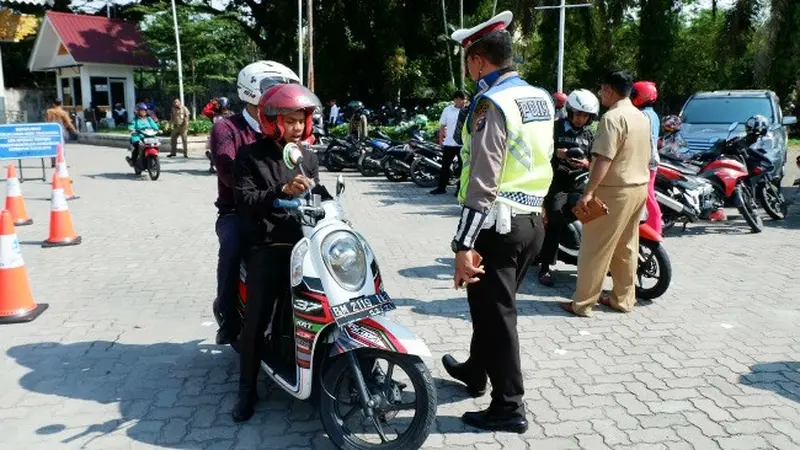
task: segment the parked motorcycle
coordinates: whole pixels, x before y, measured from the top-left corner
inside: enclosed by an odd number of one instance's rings
[[[428,143],[410,143],[415,155],[414,160],[411,165],[411,175],[412,181],[419,186],[425,188],[429,188],[435,186],[438,182],[439,175],[442,165],[443,152],[440,145]],[[458,158],[455,158],[451,165],[451,178],[448,184],[455,184],[457,181],[455,174],[460,173],[460,167]]]
[[[150,179],[154,181],[158,179],[160,175],[160,168],[159,155],[160,141],[157,135],[157,131],[152,129],[136,130],[142,137],[139,143],[139,151],[136,160],[132,160],[130,156],[126,158],[129,164],[133,168],[136,175],[140,176],[143,171],[147,170]]]
[[[392,141],[392,146],[386,150],[382,165],[386,177],[389,181],[396,182],[407,181],[411,174],[411,165],[414,161],[415,156],[413,148],[407,143]],[[419,142],[424,142],[424,139],[419,131],[416,130],[412,132],[410,141]],[[379,136],[387,139],[389,137],[379,131]]]
[[[338,200],[345,187],[343,178],[339,175],[336,187],[336,200],[322,201],[318,195],[307,195],[293,200],[276,200],[274,206],[285,210],[302,225],[304,238],[293,247],[289,271],[291,288],[286,299],[278,302],[264,338],[261,368],[282,389],[299,400],[314,400],[326,433],[336,448],[355,449],[419,449],[427,438],[436,414],[436,390],[430,371],[419,356],[431,356],[427,345],[409,330],[386,317],[386,313],[397,308],[386,292],[375,255],[366,240],[349,225]],[[239,313],[242,314],[247,301],[244,283],[246,268],[243,263],[241,270]],[[285,149],[285,159],[291,167],[302,162],[291,149]],[[402,382],[397,377],[399,371],[405,372]],[[223,318],[215,306],[218,323]]]
[[[370,177],[378,175],[383,169],[382,163],[387,151],[391,146],[391,141],[379,138],[367,138],[365,142],[367,149],[361,155],[358,161],[358,169],[362,175]]]
[[[724,212],[720,209],[728,203],[736,206],[754,233],[763,231],[763,221],[757,210],[756,193],[761,190],[766,198],[771,198],[772,192],[766,189],[765,184],[769,184],[768,174],[772,172],[772,163],[763,154],[750,146],[746,136],[719,140],[712,148],[710,152],[697,155],[687,160],[682,160],[669,153],[661,153],[662,161],[658,168],[655,187],[657,200],[662,207],[662,215],[665,229],[669,229],[679,221],[684,221],[684,228],[687,223],[699,220],[724,220]],[[729,132],[733,131],[738,124],[734,123],[729,128]]]
[[[365,150],[360,142],[353,137],[349,136],[345,138],[331,138],[331,141],[326,150],[321,162],[330,172],[339,172],[347,168],[353,169],[358,168],[358,163],[361,156]]]
[[[660,297],[666,292],[671,282],[671,263],[663,243],[663,236],[657,232],[645,222],[647,218],[647,211],[645,207],[639,226],[639,252],[637,274],[636,297],[641,299],[650,300]],[[578,219],[568,225],[568,231],[563,233],[557,254],[557,258],[566,264],[577,265],[578,257],[583,225]],[[577,178],[577,183],[584,186],[588,180],[588,171]],[[652,280],[652,286],[648,286]]]

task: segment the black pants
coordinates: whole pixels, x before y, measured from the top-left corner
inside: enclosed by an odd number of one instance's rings
[[[264,341],[264,334],[268,326],[276,300],[284,295],[289,288],[289,269],[292,245],[274,245],[268,246],[260,245],[250,247],[247,262],[247,271],[246,282],[247,296],[243,328],[239,339],[240,365],[240,386],[255,391]]]
[[[457,158],[460,163],[461,161],[460,153],[461,147],[459,146],[443,146],[442,166],[439,175],[438,189],[446,189],[450,179],[451,173],[451,166],[454,159]],[[460,173],[455,175],[460,176]]]
[[[215,230],[218,237],[219,245],[217,272],[217,302],[223,317],[223,324],[227,335],[234,336],[238,329],[239,323],[237,307],[238,288],[240,277],[240,266],[242,255],[242,235],[239,216],[232,212],[219,213],[215,226]]]
[[[569,224],[577,219],[570,209],[577,203],[581,193],[559,192],[550,192],[545,199],[544,206],[547,212],[547,225],[544,240],[541,251],[540,258],[541,263],[540,270],[540,274],[548,271],[551,265],[555,264],[558,247],[564,231]]]
[[[508,412],[524,412],[523,399],[524,392],[523,377],[521,372],[517,326],[516,292],[522,282],[531,261],[541,248],[544,232],[540,216],[521,215],[513,218],[511,232],[502,236],[493,229],[481,231],[474,247],[483,258],[485,273],[479,282],[468,285],[467,293],[473,328],[469,359],[466,363],[467,370],[474,373],[474,379],[480,379],[485,372],[492,383],[491,408]]]

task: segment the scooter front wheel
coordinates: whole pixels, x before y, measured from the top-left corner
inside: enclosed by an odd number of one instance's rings
[[[347,354],[338,356],[323,376],[324,391],[320,396],[319,414],[324,428],[333,444],[338,448],[349,450],[418,450],[428,438],[436,413],[436,392],[431,374],[424,362],[417,356],[369,349],[354,350],[369,395],[375,404],[370,417],[365,413],[354,370]],[[404,376],[398,374],[402,370]]]
[[[147,168],[150,179],[154,181],[158,179],[160,175],[160,163],[157,156],[147,156]]]

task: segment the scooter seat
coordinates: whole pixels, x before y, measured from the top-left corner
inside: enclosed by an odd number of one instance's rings
[[[697,175],[700,171],[700,167],[695,166],[691,165],[677,164],[662,161],[660,164],[666,167],[686,175]]]

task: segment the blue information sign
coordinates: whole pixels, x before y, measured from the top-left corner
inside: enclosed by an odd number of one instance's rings
[[[0,125],[0,160],[11,160],[48,158],[57,156],[57,148],[63,141],[63,130],[60,123],[33,123],[31,124],[16,124]]]

